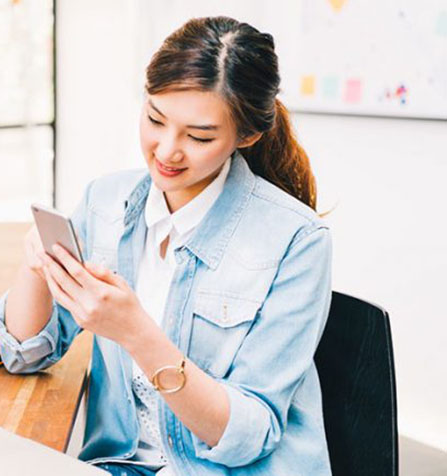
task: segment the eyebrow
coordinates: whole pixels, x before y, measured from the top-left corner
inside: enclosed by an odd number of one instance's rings
[[[208,125],[186,125],[187,128],[203,130],[216,130],[220,128],[220,126],[207,124]],[[150,98],[148,102],[153,109],[157,112],[163,117],[166,118],[166,117],[154,104]]]

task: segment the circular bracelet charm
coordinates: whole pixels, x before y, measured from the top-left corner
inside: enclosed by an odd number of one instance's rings
[[[186,376],[184,372],[186,361],[185,357],[183,355],[181,362],[177,365],[167,365],[160,368],[155,372],[150,380],[155,390],[161,393],[173,393],[178,391],[183,388],[186,382]],[[182,376],[182,381],[177,387],[171,388],[166,388],[160,385],[159,381],[159,377],[161,373],[166,370],[174,370]]]

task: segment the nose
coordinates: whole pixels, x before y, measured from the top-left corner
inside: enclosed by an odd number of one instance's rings
[[[171,138],[166,137],[162,139],[161,138],[155,150],[155,154],[158,160],[166,164],[172,164],[180,162],[183,160],[183,152],[179,149],[175,140]]]

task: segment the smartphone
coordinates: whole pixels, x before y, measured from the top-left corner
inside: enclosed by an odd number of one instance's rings
[[[50,208],[34,203],[31,208],[38,231],[45,251],[56,261],[62,265],[58,259],[54,255],[52,248],[53,244],[59,244],[64,248],[77,260],[83,264],[84,262],[79,244],[75,234],[73,225],[70,219],[55,209]]]

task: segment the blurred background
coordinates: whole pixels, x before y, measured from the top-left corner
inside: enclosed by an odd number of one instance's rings
[[[318,212],[335,208],[326,218],[334,237],[334,289],[379,304],[390,313],[397,378],[399,427],[408,467],[418,465],[416,455],[425,454],[440,469],[419,474],[447,474],[447,313],[445,304],[447,257],[447,227],[445,218],[447,203],[447,0],[284,0],[268,1],[166,0],[159,2],[148,0],[0,0],[0,222],[31,221],[30,205],[34,200],[70,214],[90,179],[120,169],[145,166],[138,142],[138,117],[143,95],[145,67],[163,39],[192,16],[229,15],[274,36],[282,80],[280,97],[289,108],[298,138],[310,156],[318,186]]]

